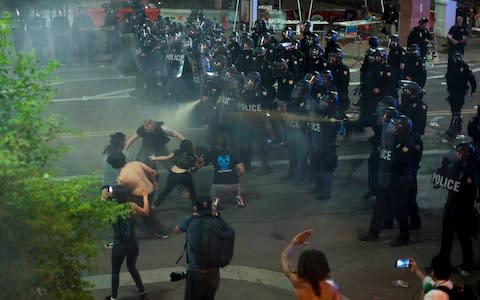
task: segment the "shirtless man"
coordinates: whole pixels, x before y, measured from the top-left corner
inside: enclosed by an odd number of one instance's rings
[[[136,204],[144,207],[149,206],[154,193],[157,188],[156,180],[157,171],[138,161],[135,161],[127,163],[124,154],[120,151],[114,151],[108,156],[107,161],[113,168],[120,169],[119,175],[117,178],[117,184],[126,186],[130,193],[131,198],[136,202]],[[164,238],[168,238],[168,235],[164,233],[163,227],[156,218],[154,213],[150,213],[149,215],[144,217],[144,223],[153,233],[157,237]]]

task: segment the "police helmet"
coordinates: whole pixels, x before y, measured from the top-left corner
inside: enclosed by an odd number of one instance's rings
[[[235,42],[236,44],[239,40],[239,36],[238,32],[232,32],[232,34],[230,36],[230,42],[233,43]]]
[[[461,52],[457,51],[455,51],[453,57],[452,57],[454,62],[457,63],[461,62],[465,59],[463,59],[463,54]]]
[[[333,75],[331,71],[327,69],[328,70],[323,70],[321,73],[322,80],[327,80],[331,82],[332,80],[333,82]]]
[[[288,65],[284,59],[279,59],[281,60],[277,60],[274,64],[274,75],[279,76],[287,72],[288,70]]]
[[[327,44],[328,42],[335,43],[336,43],[337,39],[337,32],[334,30],[330,29],[327,33],[326,38]]]
[[[290,27],[287,26],[283,31],[283,35],[288,38],[292,38],[292,37],[294,34],[294,30]]]
[[[311,22],[307,20],[306,20],[301,23],[305,28],[308,32],[311,28]]]
[[[424,92],[423,88],[420,87],[416,82],[408,80],[401,80],[400,83],[400,87],[402,91],[402,96],[412,100],[421,99],[423,98]]]
[[[389,49],[394,48],[400,45],[400,38],[398,34],[394,34],[389,37],[388,47],[391,48]]]
[[[246,50],[250,50],[252,49],[254,45],[254,41],[250,37],[245,39],[244,38],[243,45],[243,49]]]
[[[249,82],[253,82],[255,85],[256,87],[260,82],[261,80],[260,73],[256,72],[252,72],[248,73],[246,78],[244,79],[247,81],[247,85]]]
[[[340,48],[335,48],[329,53],[328,58],[328,62],[331,64],[333,64],[341,62],[343,60],[344,56],[343,50]]]
[[[310,51],[310,58],[313,58],[311,59],[316,60],[322,58],[324,54],[324,52],[323,48],[319,46],[314,46]]]
[[[310,82],[304,79],[305,80],[299,80],[295,85],[292,92],[291,97],[293,99],[303,99],[307,98],[310,94],[311,89],[311,85]]]
[[[260,46],[261,47],[256,47],[253,51],[254,56],[265,56],[266,54],[266,50],[265,48]]]
[[[317,33],[313,33],[312,35],[312,39],[313,45],[320,46],[321,42],[321,38],[320,37]]]
[[[266,45],[270,43],[271,39],[271,34],[269,32],[265,32],[263,33],[262,33],[260,41],[260,45]]]
[[[322,101],[327,104],[330,108],[336,107],[336,106],[338,103],[338,93],[335,91],[328,91],[328,92],[323,95],[322,94],[321,101]]]
[[[427,24],[429,21],[430,20],[426,17],[421,17],[423,18],[419,19],[418,23],[421,24]]]
[[[385,49],[383,48],[376,48],[374,54],[373,53],[374,58],[379,59],[381,59],[381,62],[386,62],[387,60],[387,53]]]
[[[244,86],[246,81],[244,74],[241,71],[240,73],[234,74],[231,79],[231,86],[234,92],[240,92]]]
[[[392,96],[385,96],[380,100],[383,105],[387,107],[397,107],[397,99],[396,99]]]
[[[476,158],[477,154],[477,151],[475,146],[471,143],[470,143],[462,142],[464,143],[460,143],[457,145],[455,147],[456,160],[459,162],[468,161],[472,161]]]
[[[385,122],[387,122],[391,120],[395,119],[399,117],[399,112],[396,107],[392,106],[386,108],[383,118]]]
[[[375,48],[379,47],[380,43],[380,39],[376,36],[371,36],[373,37],[370,37],[368,41],[369,45],[371,48]]]
[[[394,131],[395,135],[402,137],[406,137],[411,133],[413,126],[411,119],[405,115],[400,115],[399,117],[394,120]]]
[[[306,73],[303,79],[311,83],[315,78],[315,75],[311,73]]]
[[[420,50],[418,44],[410,44],[412,45],[408,46],[407,51],[410,56],[412,56],[419,57],[420,55]]]

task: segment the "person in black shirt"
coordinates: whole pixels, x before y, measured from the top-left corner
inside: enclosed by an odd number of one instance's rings
[[[127,141],[124,148],[126,150],[138,139],[142,138],[142,146],[137,156],[137,160],[142,162],[155,169],[155,163],[149,159],[149,155],[168,155],[169,151],[167,149],[166,145],[169,141],[168,136],[177,138],[181,143],[185,138],[181,134],[174,130],[166,127],[163,122],[157,122],[150,118],[144,122],[144,125],[139,127],[136,132]],[[162,164],[167,169],[169,168],[169,164]]]
[[[211,149],[204,157],[204,164],[207,165],[211,163],[214,169],[213,183],[210,190],[210,196],[212,197],[214,209],[218,208],[220,197],[228,194],[229,193],[233,193],[238,207],[246,207],[240,192],[240,176],[244,175],[245,169],[244,164],[234,152],[230,148],[230,139],[228,135],[219,135],[217,142],[217,146]]]
[[[114,224],[112,224],[114,241],[113,243],[111,263],[112,265],[112,295],[105,297],[105,300],[113,300],[117,299],[119,283],[119,274],[124,260],[126,257],[128,270],[134,280],[139,292],[141,299],[145,299],[146,295],[145,289],[139,273],[136,267],[136,263],[139,253],[139,249],[138,240],[135,231],[135,221],[132,216],[124,217],[118,216]],[[108,190],[102,196],[108,200],[114,200],[120,203],[125,203],[129,202],[129,193],[127,188],[121,184],[116,186],[110,186]],[[142,207],[131,201],[131,213],[146,216],[148,215],[150,210],[147,197],[145,199]]]
[[[154,206],[159,206],[161,203],[179,183],[188,189],[189,195],[193,205],[196,198],[196,193],[193,181],[192,173],[196,171],[200,166],[200,160],[194,150],[193,143],[189,140],[183,140],[180,144],[179,149],[166,156],[157,156],[151,155],[150,158],[152,161],[161,160],[169,160],[173,158],[174,164],[171,168],[167,178],[167,182],[165,187],[154,202]]]
[[[390,35],[395,34],[398,30],[399,13],[397,9],[391,1],[386,2],[386,6],[382,16],[382,21],[384,21],[384,26],[386,35]]]
[[[457,16],[455,25],[450,28],[448,32],[448,54],[449,62],[455,52],[458,51],[463,55],[464,53],[468,35],[468,28],[464,24],[462,16]]]

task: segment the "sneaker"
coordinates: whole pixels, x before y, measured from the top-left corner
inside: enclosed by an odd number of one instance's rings
[[[378,241],[379,238],[378,235],[376,235],[370,232],[366,232],[368,233],[362,233],[358,235],[358,239],[361,241],[371,242],[375,242]]]
[[[148,299],[147,296],[147,295],[146,291],[142,291],[144,292],[140,292],[139,297],[140,295],[140,299],[144,300]]]
[[[212,201],[212,207],[215,209],[213,210],[218,210],[219,204],[219,200],[220,200],[218,197],[216,198]]]
[[[163,239],[168,239],[169,237],[170,236],[166,233],[161,233],[153,232],[153,234],[156,238]]]
[[[389,246],[392,247],[399,247],[408,245],[408,243],[409,243],[407,239],[399,237],[398,237],[393,240],[389,242]]]
[[[112,242],[108,243],[105,243],[104,246],[106,249],[110,249],[113,248],[114,243]]]
[[[241,208],[245,208],[246,206],[244,202],[242,197],[239,195],[238,194],[235,198],[237,203],[237,207]]]
[[[470,276],[470,272],[466,270],[468,268],[466,268],[461,265],[456,268],[456,272],[460,274],[460,275],[464,277],[468,277]]]

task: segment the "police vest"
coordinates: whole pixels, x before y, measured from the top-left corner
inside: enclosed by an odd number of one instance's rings
[[[460,192],[461,182],[455,179],[444,176],[435,172],[434,172],[432,176],[432,183],[433,183],[437,186],[444,188],[450,191],[456,192]]]

